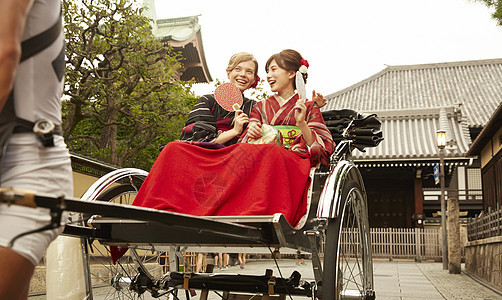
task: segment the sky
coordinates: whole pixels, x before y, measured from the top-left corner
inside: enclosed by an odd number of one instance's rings
[[[217,1],[201,0],[184,0],[180,1],[156,0],[157,18],[169,18],[199,15],[204,50],[206,59],[212,78],[227,81],[226,68],[229,58],[235,53],[243,51],[252,53],[259,62],[259,76],[266,80],[265,62],[273,54],[287,48],[298,50],[309,63],[307,90],[309,96],[313,90],[327,95],[348,87],[377,73],[389,66],[435,63],[485,59],[502,58],[502,29],[491,17],[491,12],[483,3],[470,0],[361,0],[354,1],[318,0],[301,1],[295,0],[262,0],[246,1],[224,0]],[[214,84],[195,87],[194,92],[199,95],[212,92]],[[268,84],[264,82],[263,87],[268,90]]]

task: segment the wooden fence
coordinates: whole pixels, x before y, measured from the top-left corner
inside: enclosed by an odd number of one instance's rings
[[[397,258],[421,260],[433,260],[440,261],[442,257],[441,230],[436,228],[431,229],[415,228],[371,228],[370,232],[371,236],[372,249],[374,258],[385,258],[392,259]]]
[[[491,208],[488,208],[488,212],[483,213],[475,218],[469,219],[467,227],[468,236],[468,240],[471,241],[498,236],[502,236],[502,209],[493,210],[493,212]]]
[[[373,258],[398,259],[412,259],[418,261],[429,260],[442,261],[442,253],[441,228],[371,228],[370,233]],[[360,239],[359,234],[352,229],[345,229],[342,234],[343,251],[348,255],[354,254],[354,251],[359,251]],[[185,253],[185,258],[195,271],[196,253]],[[465,259],[464,247],[467,240],[467,236],[464,232],[461,236],[461,258]]]
[[[370,228],[370,234],[373,258],[402,259],[413,259],[417,261],[429,260],[442,261],[442,251],[441,228]],[[357,230],[351,229],[344,229],[342,232],[342,251],[348,256],[361,255],[359,247],[361,241]],[[466,231],[461,229],[460,244],[461,242],[461,259],[465,260],[465,246],[467,242],[467,236]],[[320,253],[324,253],[324,247],[323,246]]]

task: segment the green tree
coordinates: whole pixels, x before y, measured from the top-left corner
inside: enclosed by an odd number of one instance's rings
[[[502,1],[500,0],[474,0],[476,1],[485,3],[485,5],[489,7],[494,9],[494,11],[492,14],[493,20],[494,18],[497,22],[499,26],[502,26]]]
[[[174,78],[181,65],[181,58],[166,45],[153,37],[149,19],[141,15],[143,8],[137,5],[134,0],[63,0],[66,41],[67,70],[64,94],[66,98],[63,109],[64,119],[63,129],[65,138],[71,150],[123,167],[136,167],[149,170],[157,155],[159,146],[178,138],[186,116],[197,99],[190,91],[191,83],[181,82]]]
[[[254,99],[258,101],[261,101],[266,99],[270,97],[271,95],[268,91],[264,89],[264,87],[266,80],[262,79],[261,79],[258,85],[251,93],[251,97]]]

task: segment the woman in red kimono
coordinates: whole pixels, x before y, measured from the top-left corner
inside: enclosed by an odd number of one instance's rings
[[[286,49],[270,57],[266,64],[267,80],[274,95],[263,101],[258,102],[251,111],[249,127],[243,135],[242,142],[249,142],[262,136],[262,124],[277,126],[289,125],[289,129],[283,137],[284,145],[292,151],[305,155],[310,155],[312,165],[329,163],[329,155],[334,151],[334,143],[331,135],[326,126],[318,106],[315,102],[324,103],[324,97],[320,94],[313,92],[313,101],[305,101],[299,100],[299,96],[295,91],[296,87],[295,78],[297,70],[301,73],[305,82],[307,78],[308,63],[296,50]]]

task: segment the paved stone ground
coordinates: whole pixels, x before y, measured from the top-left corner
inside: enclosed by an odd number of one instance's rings
[[[432,300],[441,299],[502,299],[502,295],[481,284],[465,274],[449,274],[448,270],[442,270],[442,263],[428,262],[423,262],[419,263],[407,261],[374,261],[374,276],[377,299],[428,299]]]
[[[440,294],[446,299],[502,299],[502,293],[499,291],[495,292],[494,290],[488,288],[465,274],[450,274],[446,271],[442,269],[442,263],[439,269],[436,264],[417,264],[418,267],[427,279],[434,284]]]
[[[489,300],[502,299],[502,293],[498,293],[487,287],[465,274],[451,274],[446,270],[442,270],[442,263],[432,262],[395,261],[390,262],[386,260],[374,260],[374,279],[376,296],[378,300],[383,299],[395,300],[400,299],[426,299],[430,300],[451,299]],[[273,269],[274,275],[279,276],[279,272],[273,260],[264,259],[249,261],[244,270],[235,265],[226,270],[217,272],[248,274],[264,274],[265,269]],[[307,259],[305,266],[297,266],[295,259],[283,259],[278,261],[283,276],[288,278],[295,269],[302,273],[302,278],[309,281],[314,279],[311,264]],[[45,295],[30,296],[28,300],[46,300]],[[222,299],[212,291],[209,300],[217,300]],[[104,296],[96,295],[93,299],[98,300],[104,299]],[[286,298],[295,300],[308,299],[303,297]],[[198,300],[200,295],[190,298]],[[143,299],[155,299],[147,296]]]

